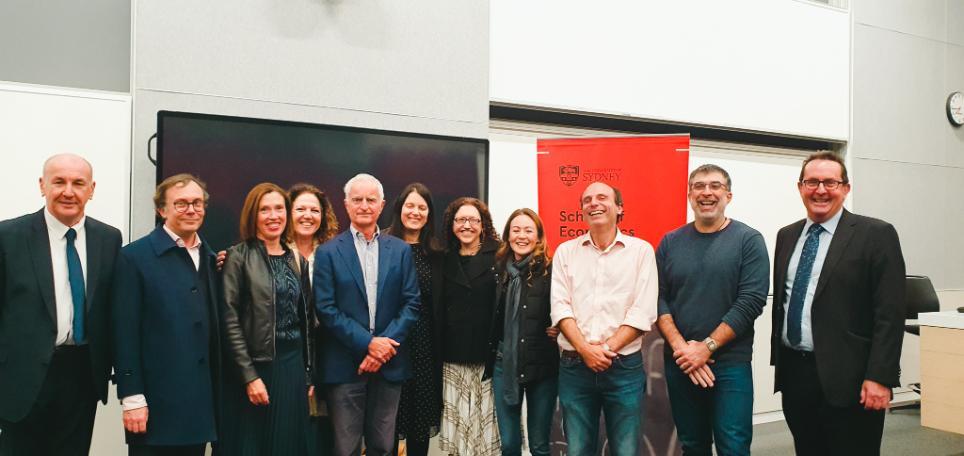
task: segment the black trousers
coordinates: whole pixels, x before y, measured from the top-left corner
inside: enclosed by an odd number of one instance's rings
[[[175,446],[163,446],[141,445],[129,445],[128,456],[203,456],[205,452],[206,444],[197,444],[199,445]]]
[[[784,347],[781,352],[780,369],[783,411],[789,428],[793,436],[796,454],[801,456],[814,455],[879,455],[885,415],[884,411],[867,411],[858,402],[846,407],[833,406],[826,401],[818,377],[815,359],[812,353],[797,352]]]
[[[89,348],[85,346],[64,346],[56,348],[37,399],[28,415],[18,423],[6,423],[0,436],[0,456],[87,456],[90,447],[97,401],[93,388]]]

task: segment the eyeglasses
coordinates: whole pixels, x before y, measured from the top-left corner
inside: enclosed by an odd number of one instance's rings
[[[816,189],[822,184],[826,190],[833,190],[837,188],[842,184],[848,183],[847,181],[843,181],[830,179],[823,180],[813,179],[800,180],[800,184],[806,188],[812,190]]]
[[[198,212],[204,210],[206,204],[204,200],[200,199],[197,199],[193,201],[177,200],[172,203],[175,210],[180,213],[186,212],[188,207],[191,206]]]
[[[463,225],[467,223],[471,226],[479,226],[481,223],[481,219],[472,217],[460,217],[454,219],[455,225],[459,226]]]
[[[717,181],[706,183],[708,182],[693,182],[690,186],[691,189],[695,191],[702,191],[709,187],[713,191],[718,191],[727,188],[727,186],[721,182]]]

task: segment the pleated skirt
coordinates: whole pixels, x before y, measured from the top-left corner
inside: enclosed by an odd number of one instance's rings
[[[443,412],[440,433],[440,448],[443,453],[460,456],[487,456],[500,454],[500,442],[495,413],[494,400],[491,379],[482,382],[484,364],[466,364],[444,363],[442,368],[443,384],[442,388],[443,402]]]
[[[219,443],[218,455],[245,456],[304,456],[316,454],[317,430],[309,418],[306,380],[302,354],[302,342],[277,339],[275,361],[255,364],[256,370],[266,386],[269,397],[269,405],[257,407],[249,402],[244,385],[237,385],[232,390],[226,390],[225,415],[223,419],[223,430]]]

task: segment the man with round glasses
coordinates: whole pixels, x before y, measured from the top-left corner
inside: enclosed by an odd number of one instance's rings
[[[219,283],[215,269],[215,255],[197,233],[204,220],[208,194],[202,181],[190,174],[177,174],[166,179],[158,185],[154,197],[156,212],[164,221],[150,233],[121,249],[113,289],[113,322],[116,383],[123,410],[123,420],[130,456],[169,455],[199,456],[204,454],[206,444],[217,440],[215,420],[221,357],[218,326]]]
[[[777,237],[774,264],[773,332],[771,342],[771,362],[776,368],[775,390],[782,392],[783,411],[793,436],[796,453],[802,455],[851,454],[879,454],[885,411],[892,397],[892,388],[899,386],[899,362],[903,335],[905,268],[897,232],[892,225],[881,220],[854,214],[842,207],[851,188],[844,160],[833,152],[813,154],[804,160],[797,186],[808,217],[781,229]]]

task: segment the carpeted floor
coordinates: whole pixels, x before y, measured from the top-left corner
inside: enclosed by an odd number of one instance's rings
[[[946,456],[964,456],[964,435],[945,432],[920,426],[920,409],[902,409],[889,412],[885,420],[885,427],[881,450],[881,455]],[[751,453],[757,456],[782,456],[794,454],[791,435],[784,421],[755,425]]]

